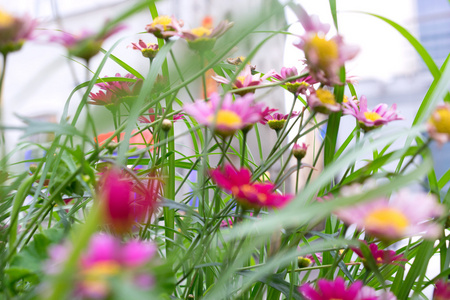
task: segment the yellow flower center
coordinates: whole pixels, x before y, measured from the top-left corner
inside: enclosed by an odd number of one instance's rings
[[[306,53],[310,50],[314,51],[318,58],[318,64],[322,67],[326,67],[330,61],[337,59],[339,57],[338,46],[335,41],[331,40],[327,40],[323,37],[316,34],[309,42],[306,46]]]
[[[1,10],[0,11],[0,26],[2,27],[6,27],[10,25],[14,22],[14,18],[12,16]]]
[[[384,230],[394,230],[398,234],[402,234],[407,226],[410,224],[406,216],[400,211],[396,209],[392,208],[382,208],[377,210],[376,210],[371,213],[365,218],[365,222],[368,227],[383,231]]]
[[[209,36],[211,34],[211,30],[207,28],[203,27],[199,27],[191,30],[191,32],[195,35],[199,37]]]
[[[445,133],[450,134],[450,110],[446,108],[438,108],[432,116],[430,122],[435,126],[438,133]]]
[[[343,103],[345,103],[349,102],[348,98],[345,94],[343,97]]]
[[[242,83],[243,85],[246,78],[246,76],[238,76],[236,79]]]
[[[378,113],[374,112],[364,112],[364,116],[367,117],[365,118],[371,121],[375,121],[379,119],[381,119],[381,117]]]
[[[115,262],[109,261],[105,261],[97,263],[96,264],[86,270],[82,273],[86,276],[87,280],[98,280],[98,279],[103,277],[110,276],[118,274],[120,270],[120,266]]]
[[[162,25],[165,31],[166,29],[167,31],[167,26],[171,24],[172,22],[172,18],[168,16],[159,16],[155,18],[154,19],[151,25],[154,27],[157,25]]]
[[[233,127],[237,127],[242,124],[242,118],[236,113],[232,111],[228,110],[220,110],[217,114],[217,118],[215,119],[214,116],[210,116],[208,121],[213,122],[214,118],[216,121],[216,125],[219,126]]]
[[[329,104],[333,105],[336,104],[334,94],[327,90],[321,88],[316,91],[316,94],[319,100],[324,104]]]

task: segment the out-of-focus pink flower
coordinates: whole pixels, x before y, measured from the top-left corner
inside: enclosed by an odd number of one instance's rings
[[[254,98],[252,94],[248,94],[233,101],[231,93],[225,95],[221,105],[221,101],[220,97],[217,93],[213,93],[208,102],[202,100],[198,100],[192,104],[183,105],[183,110],[190,115],[195,118],[198,123],[208,126],[214,126],[216,132],[224,136],[234,135],[235,131],[260,121],[262,110],[264,103],[254,103]]]
[[[446,300],[450,299],[450,283],[442,280],[438,280],[435,285],[435,287],[433,295],[433,300]]]
[[[396,255],[395,251],[391,250],[383,250],[379,249],[377,245],[373,243],[369,245],[369,248],[374,259],[377,264],[380,265],[389,264],[396,265],[404,267],[400,262],[404,261],[408,261],[406,260],[403,254]],[[365,262],[366,258],[360,248],[352,248],[353,251],[360,257],[364,260]],[[363,242],[367,244],[365,241]]]
[[[120,171],[116,169],[111,169],[104,174],[101,180],[101,198],[103,203],[105,222],[115,231],[119,233],[124,233],[130,231],[135,222],[139,222],[149,215],[155,206],[157,196],[157,192],[153,186],[147,191],[144,187],[139,190],[140,193],[135,193],[136,189],[132,181],[122,175]]]
[[[261,77],[260,73],[253,75],[251,69],[250,65],[246,65],[241,73],[240,72],[236,79],[232,85],[233,89],[237,89],[255,86],[257,86],[263,83],[263,81],[269,77],[274,75],[274,71],[270,71]],[[230,80],[224,77],[216,75],[216,76],[211,77],[215,80],[220,83],[229,84]],[[253,90],[238,92],[239,95],[243,95],[254,92],[254,88]]]
[[[120,77],[128,79],[132,79],[136,81],[113,81],[97,83],[96,85],[101,89],[98,93],[91,92],[89,96],[92,100],[87,103],[94,105],[100,105],[105,107],[111,110],[116,110],[121,103],[127,104],[131,101],[135,99],[141,88],[142,84],[142,80],[138,79],[132,74],[127,74],[123,77],[120,73],[116,73],[115,77]]]
[[[285,84],[288,91],[296,95],[300,94],[304,94],[308,91],[314,90],[311,85],[318,82],[312,78],[313,77],[309,75],[302,77],[286,82]],[[283,67],[280,72],[280,74],[275,73],[272,77],[280,81],[284,81],[291,77],[298,76],[308,70],[304,70],[302,73],[298,73],[298,72],[296,67],[289,68]]]
[[[8,54],[8,53],[20,50],[25,41],[32,39],[32,34],[38,23],[37,20],[33,19],[27,15],[20,17],[15,17],[0,9],[0,52],[4,55]]]
[[[220,227],[223,228],[228,228],[226,227],[232,228],[233,224],[233,221],[230,219],[224,219],[226,220],[222,220],[221,223]]]
[[[348,207],[339,209],[336,213],[345,223],[352,224],[356,224],[357,228],[361,230],[364,228],[368,234],[387,240],[395,240],[416,235],[422,235],[426,238],[437,238],[441,233],[441,226],[429,220],[444,213],[444,208],[439,204],[434,196],[423,193],[413,193],[403,190],[390,200],[386,198],[380,198]]]
[[[68,51],[70,55],[84,59],[88,61],[94,56],[98,54],[104,41],[105,40],[114,34],[124,29],[126,27],[123,25],[119,25],[109,30],[105,31],[95,34],[88,30],[84,30],[77,34],[72,34],[65,32],[61,32],[53,34],[50,38],[50,41],[58,43],[64,46]]]
[[[181,34],[181,27],[183,27],[184,23],[182,20],[178,20],[173,16],[162,15],[157,17],[153,19],[152,23],[146,25],[145,30],[149,33],[153,34],[155,37],[165,39]]]
[[[138,131],[134,130],[132,132],[132,136],[129,141],[130,146],[133,146],[139,149],[142,149],[153,143],[153,136],[150,132],[146,131],[141,132],[140,134],[134,135],[134,134]],[[115,133],[113,132],[107,132],[109,133],[100,134],[96,137],[94,138],[95,142],[101,145]],[[123,132],[119,134],[121,142],[125,137],[125,133]],[[117,143],[118,141],[117,137],[115,137],[111,140],[113,143]]]
[[[180,36],[180,37],[185,39],[188,43],[189,47],[194,50],[201,51],[209,50],[213,48],[215,43],[216,39],[224,34],[233,24],[227,21],[221,21],[219,25],[214,28],[209,28],[205,26],[198,27],[190,30],[182,30]]]
[[[305,30],[305,34],[300,37],[300,42],[293,45],[304,50],[306,62],[310,71],[310,75],[316,80],[324,84],[330,85],[337,84],[342,84],[338,75],[339,69],[349,60],[356,56],[359,50],[358,46],[353,46],[344,44],[343,39],[339,34],[329,39],[325,37],[329,30],[330,26],[320,22],[317,16],[309,16],[304,9],[297,6],[296,12],[300,22],[303,26]]]
[[[158,44],[153,44],[151,43],[147,44],[141,39],[140,38],[138,43],[131,43],[131,46],[133,50],[137,50],[141,51],[141,54],[145,57],[152,59],[155,57],[159,50],[159,48]]]
[[[293,111],[291,115],[287,114],[275,113],[266,115],[260,122],[262,124],[268,124],[271,129],[276,130],[281,130],[284,126],[286,122],[289,117],[292,118],[296,117],[301,113]]]
[[[265,207],[280,208],[287,204],[294,197],[291,195],[282,195],[274,192],[276,186],[271,183],[251,183],[251,174],[249,170],[244,168],[237,170],[230,165],[226,165],[223,170],[217,169],[211,170],[210,173],[212,178],[219,187],[231,192],[235,198],[245,206],[254,207]]]
[[[371,111],[368,110],[367,105],[367,99],[365,96],[361,96],[359,103],[358,103],[352,99],[348,99],[346,102],[342,102],[344,107],[343,112],[345,114],[351,115],[355,117],[359,123],[362,129],[366,132],[373,129],[378,128],[392,121],[404,119],[396,113],[396,104],[393,104],[391,108],[388,109],[388,105],[383,103],[378,105]]]
[[[333,93],[331,91],[321,88],[320,88],[310,94],[307,98],[308,105],[315,111],[325,114],[329,114],[333,112],[341,111],[341,104],[337,103]]]
[[[429,134],[431,138],[437,141],[440,146],[449,141],[450,141],[450,104],[446,103],[445,104],[439,105],[432,114],[430,118],[427,123],[427,129]]]
[[[147,123],[147,124],[155,122],[156,119],[155,116],[159,117],[157,118],[162,117],[157,115],[156,116],[154,109],[152,108],[150,108],[148,112],[148,115],[143,115],[138,118],[138,121],[142,123]],[[184,114],[180,114],[182,113],[173,115],[173,122],[184,119]],[[164,113],[164,109],[162,109],[163,114]]]
[[[303,159],[306,155],[308,146],[304,143],[300,144],[295,143],[292,150],[292,153],[295,158],[299,160]]]
[[[309,284],[305,284],[300,287],[299,290],[306,299],[311,300],[334,300],[338,299],[341,300],[376,300],[378,299],[374,294],[375,291],[369,287],[363,287],[362,282],[358,281],[351,284],[347,287],[343,278],[338,276],[334,281],[331,281],[323,279],[319,279],[317,283],[317,289],[315,289]]]

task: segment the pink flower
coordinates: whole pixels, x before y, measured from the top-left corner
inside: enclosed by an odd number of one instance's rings
[[[77,34],[72,34],[65,32],[60,32],[51,36],[50,39],[51,42],[56,42],[63,45],[68,51],[70,55],[84,59],[88,61],[94,56],[99,53],[103,42],[109,37],[125,28],[123,24],[106,31],[95,34],[87,30],[84,30]]]
[[[109,109],[113,110],[117,109],[120,103],[126,103],[131,100],[135,99],[135,94],[136,96],[139,92],[143,81],[139,79],[133,82],[129,81],[114,81],[97,83],[96,85],[102,90],[96,93],[92,92],[89,95],[92,101],[87,102],[93,105],[99,105],[104,106]],[[136,79],[136,77],[131,74],[127,74],[123,77],[120,73],[116,73],[115,77],[121,77],[128,79]]]
[[[233,24],[227,21],[223,21],[219,23],[219,25],[212,29],[207,27],[203,26],[189,30],[182,30],[182,32],[181,37],[189,41],[194,41],[198,39],[211,39],[219,37],[225,33],[226,31],[230,29]]]
[[[159,50],[159,48],[158,44],[147,44],[141,39],[140,38],[138,43],[131,43],[132,49],[141,51],[141,54],[145,57],[152,59],[155,57]]]
[[[397,116],[396,107],[395,103],[389,110],[387,104],[380,104],[375,107],[372,111],[369,111],[367,107],[367,99],[365,96],[361,96],[359,104],[352,99],[348,99],[347,101],[343,103],[344,108],[342,113],[354,116],[357,120],[364,131],[368,131],[373,129],[378,128],[392,121],[398,120],[402,120],[404,118],[398,115]]]
[[[294,157],[299,160],[303,159],[306,155],[308,146],[304,143],[300,144],[295,143],[293,147],[292,152]]]
[[[329,39],[325,37],[329,30],[329,25],[320,23],[316,16],[309,16],[299,5],[296,11],[299,19],[305,30],[305,34],[300,37],[300,42],[293,45],[304,50],[306,62],[310,71],[310,75],[316,80],[324,84],[330,85],[337,84],[342,84],[339,78],[338,73],[339,69],[344,65],[346,61],[352,59],[359,51],[358,47],[344,44],[343,39],[339,34]]]
[[[310,284],[305,284],[300,287],[299,290],[306,299],[311,300],[337,300],[335,299],[344,300],[376,300],[378,299],[374,294],[366,296],[367,295],[369,288],[371,293],[373,289],[369,287],[363,287],[362,282],[358,281],[351,284],[347,287],[343,278],[338,276],[334,281],[330,281],[322,279],[319,279],[317,283],[317,290],[313,288]]]
[[[286,82],[285,84],[288,91],[296,95],[300,94],[304,94],[308,91],[314,90],[311,85],[318,82],[312,78],[313,77],[309,75],[302,77]],[[290,68],[282,67],[280,74],[275,73],[272,77],[280,81],[284,81],[289,78],[300,75],[295,67]],[[301,73],[305,73],[305,69],[304,71]]]
[[[214,126],[216,132],[224,136],[233,135],[236,130],[242,129],[248,125],[260,122],[263,104],[261,103],[254,103],[254,99],[252,94],[248,94],[233,101],[231,93],[225,95],[221,106],[219,107],[221,101],[220,97],[217,93],[213,93],[208,102],[200,100],[198,100],[193,104],[188,104],[183,106],[184,111],[194,117],[198,123],[208,126]]]
[[[173,36],[180,35],[181,33],[181,27],[183,27],[184,23],[182,20],[178,20],[173,16],[162,15],[157,17],[153,19],[152,23],[146,25],[145,30],[149,33],[154,35],[158,38],[167,39]]]
[[[150,108],[148,112],[148,118],[147,115],[143,115],[138,118],[138,121],[142,123],[151,123],[155,122],[156,119],[155,116],[159,117],[157,118],[161,117],[161,116],[156,115],[154,109],[152,108]],[[173,122],[184,119],[184,114],[180,114],[182,113],[173,115]],[[164,109],[162,109],[163,114],[164,113]]]
[[[336,102],[334,95],[331,91],[321,88],[319,89],[311,93],[307,98],[308,105],[315,111],[325,114],[329,114],[333,112],[341,111],[341,105]]]
[[[275,192],[274,191],[276,186],[271,183],[265,183],[263,184],[251,182],[251,174],[249,170],[244,168],[237,170],[230,165],[226,165],[223,170],[217,169],[211,170],[210,173],[212,178],[219,187],[231,192],[235,198],[245,206],[254,207],[271,207],[280,208],[287,204],[294,196],[289,195],[281,195]]]
[[[36,20],[27,15],[20,17],[15,17],[0,9],[0,51],[4,56],[8,53],[20,50],[25,41],[32,39],[32,34],[35,28],[38,24]]]
[[[436,282],[434,291],[433,296],[433,300],[446,300],[450,299],[450,283],[442,280],[440,280]]]
[[[256,86],[260,85],[263,81],[274,74],[274,71],[270,71],[261,77],[260,73],[253,75],[251,69],[250,65],[246,65],[241,73],[237,77],[232,86],[234,90],[237,89],[249,87]],[[216,75],[216,76],[211,77],[215,80],[220,83],[229,84],[230,80],[224,77]],[[249,91],[238,92],[239,95],[244,95],[248,93],[254,92],[254,90],[247,90]]]
[[[272,114],[268,114],[259,122],[262,124],[268,124],[271,129],[276,130],[281,130],[284,126],[288,118],[289,118],[289,114],[274,113],[271,115]],[[293,118],[299,115],[299,112],[298,112],[293,111],[290,117],[291,118]]]
[[[408,261],[405,259],[403,254],[397,255],[396,255],[395,251],[391,250],[382,250],[377,248],[379,247],[375,244],[373,243],[369,245],[369,248],[373,257],[375,261],[378,265],[389,264],[403,266],[400,262],[404,261]],[[353,251],[360,257],[365,261],[366,259],[361,249],[357,248],[352,248]],[[367,244],[365,241],[363,242]]]
[[[368,234],[384,239],[391,240],[395,240],[415,235],[422,235],[426,238],[437,238],[441,233],[441,226],[430,221],[431,218],[439,216],[444,213],[444,208],[439,204],[434,196],[423,193],[411,193],[405,190],[403,190],[390,200],[386,198],[380,198],[367,202],[360,203],[353,206],[339,209],[336,213],[346,224],[356,224],[357,228],[361,230],[364,228]]]
[[[102,184],[101,188],[103,205],[105,214],[105,222],[110,225],[112,229],[118,233],[124,233],[130,231],[135,222],[139,222],[147,216],[154,208],[158,191],[158,186],[151,184],[148,189],[137,184],[135,188],[133,182],[121,174],[119,170],[115,169],[111,169],[105,173],[101,179]]]
[[[450,104],[446,103],[436,107],[435,111],[432,114],[430,118],[427,123],[427,129],[429,134],[431,138],[437,141],[440,146],[449,141],[450,141]]]

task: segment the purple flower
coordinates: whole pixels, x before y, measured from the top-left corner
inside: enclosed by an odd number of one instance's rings
[[[261,115],[263,104],[261,103],[254,103],[254,98],[252,94],[248,94],[233,101],[231,94],[226,94],[220,107],[221,98],[217,93],[213,93],[208,102],[202,100],[198,100],[192,104],[184,105],[184,111],[194,117],[198,123],[208,126],[214,126],[216,132],[224,136],[228,136],[234,134],[235,131],[242,129],[248,125],[253,124],[261,120]]]
[[[27,15],[20,17],[15,17],[0,9],[0,51],[4,56],[8,53],[20,50],[24,42],[28,40],[32,39],[32,34],[34,30],[38,23],[36,20]]]
[[[442,229],[440,225],[429,220],[444,213],[444,207],[439,204],[434,196],[423,193],[413,193],[403,190],[390,200],[386,198],[380,198],[367,202],[360,203],[353,206],[342,208],[336,211],[337,216],[343,220],[346,224],[355,224],[359,230],[365,229],[368,234],[387,240],[395,240],[416,235],[422,235],[426,238],[435,238],[440,235]]]
[[[88,30],[84,30],[77,34],[71,34],[66,32],[62,32],[55,34],[50,37],[50,41],[59,43],[65,47],[68,51],[70,55],[84,59],[88,61],[94,56],[99,53],[103,42],[109,37],[125,28],[125,25],[119,25],[109,30],[95,34]]]
[[[396,104],[393,104],[391,108],[388,109],[388,105],[383,103],[378,105],[371,111],[368,110],[367,105],[367,99],[365,96],[361,96],[359,103],[359,105],[355,100],[351,99],[343,103],[344,108],[343,111],[344,114],[352,115],[356,118],[360,125],[362,129],[366,132],[373,129],[378,128],[392,121],[398,120],[402,120],[404,118],[396,114]]]
[[[313,89],[311,85],[318,82],[312,78],[309,74],[308,76],[302,77],[286,82],[285,84],[288,91],[296,95],[301,94],[306,94],[307,91]],[[275,73],[272,77],[280,81],[284,81],[289,78],[300,75],[295,67],[289,68],[283,67],[279,73],[281,74]],[[302,73],[306,72],[304,70]]]

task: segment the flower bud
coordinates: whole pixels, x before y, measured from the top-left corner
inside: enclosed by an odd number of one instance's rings
[[[267,123],[271,129],[276,130],[281,130],[286,122],[285,118],[280,120],[269,120]]]
[[[161,128],[162,130],[166,132],[170,130],[172,127],[172,123],[169,119],[165,119],[162,121]]]
[[[29,170],[33,175],[37,170],[38,169],[36,164],[31,164],[29,167]]]
[[[300,144],[302,145],[295,143],[292,152],[294,157],[298,160],[299,160],[303,159],[306,155],[307,151],[307,145],[304,143]]]
[[[311,265],[311,263],[312,263],[310,259],[305,257],[300,256],[299,258],[298,256],[298,267],[301,268],[305,268]]]

